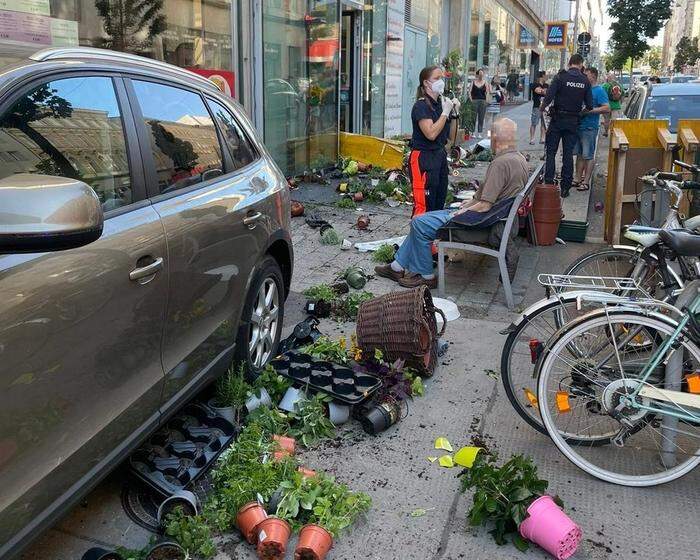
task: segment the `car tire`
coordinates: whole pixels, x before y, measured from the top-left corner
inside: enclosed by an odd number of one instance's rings
[[[285,288],[281,270],[276,260],[270,256],[266,256],[257,268],[250,286],[243,311],[237,337],[234,358],[236,362],[244,365],[248,374],[254,376],[263,369],[268,362],[275,357],[281,334],[284,315]]]

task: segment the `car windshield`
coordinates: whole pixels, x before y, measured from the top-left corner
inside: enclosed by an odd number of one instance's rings
[[[679,119],[696,119],[700,118],[700,95],[655,96],[651,95],[648,99],[644,112],[643,118],[654,119],[661,119],[669,121],[669,131],[676,133],[677,123]]]
[[[677,76],[672,79],[672,83],[686,83],[694,79],[694,77],[692,76]]]

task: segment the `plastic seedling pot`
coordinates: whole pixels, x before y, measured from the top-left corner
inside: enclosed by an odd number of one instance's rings
[[[550,496],[545,495],[538,498],[527,508],[528,516],[519,526],[519,531],[522,537],[535,543],[559,560],[565,560],[569,558],[576,552],[582,537],[581,529],[563,512]]]
[[[323,560],[333,545],[333,539],[330,533],[322,527],[317,525],[306,525],[300,530],[298,543],[296,547],[294,556],[295,560]]]
[[[281,560],[285,554],[288,541],[291,534],[291,526],[285,521],[276,517],[269,517],[261,522],[258,527],[258,541],[257,550],[259,558],[265,560]]]
[[[100,547],[93,547],[86,551],[83,555],[81,560],[123,560],[122,556],[113,551],[108,550]]]
[[[237,424],[236,417],[236,411],[235,407],[231,406],[221,407],[217,406],[217,402],[216,398],[208,400],[208,406],[218,415],[230,422],[231,424],[235,425]]]
[[[346,405],[341,405],[331,401],[328,405],[329,411],[329,415],[331,422],[335,425],[340,425],[345,423],[349,420],[350,414],[350,407]]]
[[[164,527],[167,521],[167,516],[171,513],[178,507],[182,508],[186,515],[196,515],[199,511],[199,502],[197,496],[192,492],[184,490],[180,490],[164,500],[159,507],[157,513],[157,519],[160,527]]]
[[[261,406],[271,407],[272,402],[269,394],[264,387],[260,391],[260,396],[253,395],[246,400],[245,405],[248,411],[248,412],[252,412]]]
[[[186,560],[187,555],[184,549],[175,541],[167,539],[163,539],[152,546],[147,553],[146,560]]]
[[[267,513],[263,507],[257,501],[250,502],[241,507],[237,513],[236,522],[242,534],[251,545],[257,542],[257,528],[259,524],[267,518]]]
[[[294,412],[296,403],[297,403],[305,399],[306,397],[303,391],[299,389],[293,387],[289,387],[286,392],[281,401],[278,408],[288,412]]]
[[[296,440],[293,438],[277,434],[274,434],[273,438],[280,450],[285,451],[290,455],[294,455],[296,448]]]

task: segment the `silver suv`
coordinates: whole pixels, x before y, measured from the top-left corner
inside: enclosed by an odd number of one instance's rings
[[[273,354],[279,339],[293,263],[287,181],[259,140],[239,106],[208,80],[180,68],[131,55],[89,48],[53,48],[0,69],[0,489],[0,559],[16,553],[74,503],[203,386],[224,371],[234,357],[260,369]]]

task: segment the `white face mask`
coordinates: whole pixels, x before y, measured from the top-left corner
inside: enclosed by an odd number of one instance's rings
[[[431,90],[438,95],[442,95],[444,92],[445,88],[445,84],[444,80],[440,79],[438,79],[430,84],[431,86]]]

